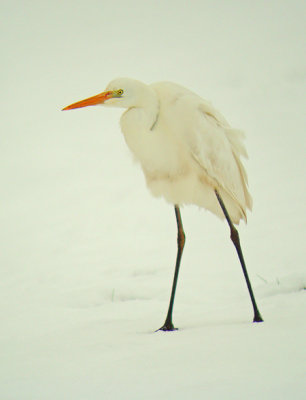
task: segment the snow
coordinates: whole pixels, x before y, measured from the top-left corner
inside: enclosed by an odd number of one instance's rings
[[[2,116],[1,120],[0,297],[1,329],[0,397],[5,400],[128,399],[303,399],[305,391],[305,286],[305,113],[305,54],[303,50],[305,6],[300,1],[257,2],[239,1],[227,2],[195,1],[192,7],[181,1],[163,3],[125,2],[119,0],[113,5],[98,1],[26,3],[4,2],[2,36],[10,39],[2,43]],[[72,102],[100,92],[115,76],[129,76],[148,82],[171,80],[190,88],[212,102],[234,126],[246,130],[250,159],[246,165],[255,206],[246,224],[238,227],[249,273],[264,323],[253,325],[250,300],[226,224],[210,214],[194,207],[183,207],[182,216],[187,238],[174,308],[174,323],[180,330],[168,333],[154,331],[163,324],[168,305],[176,252],[176,226],[173,208],[161,200],[153,199],[147,192],[141,170],[133,162],[119,130],[120,110],[92,108],[63,113],[59,109]]]

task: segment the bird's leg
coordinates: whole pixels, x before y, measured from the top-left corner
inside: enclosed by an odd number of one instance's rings
[[[258,309],[255,299],[250,281],[248,275],[240,243],[239,235],[237,230],[234,226],[231,220],[223,201],[220,195],[217,190],[215,190],[216,196],[224,214],[230,228],[230,236],[233,243],[236,249],[242,268],[250,296],[253,305],[254,315],[253,322],[263,322],[263,320]]]
[[[165,331],[169,331],[178,330],[174,326],[172,322],[172,315],[175,295],[178,277],[181,259],[185,242],[185,234],[183,228],[179,207],[175,204],[175,212],[177,224],[178,232],[177,241],[178,247],[175,270],[172,288],[169,307],[166,319],[164,324],[159,330]]]

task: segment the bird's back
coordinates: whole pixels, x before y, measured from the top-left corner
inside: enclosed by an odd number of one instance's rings
[[[211,104],[189,90],[170,82],[162,82],[151,85],[157,94],[160,104],[160,111],[159,115],[160,123],[159,128],[172,139],[176,146],[176,151],[180,150],[180,155],[183,159],[181,179],[187,189],[194,193],[185,193],[186,202],[182,193],[179,197],[183,198],[180,203],[194,203],[206,208],[222,218],[223,214],[215,196],[214,189],[218,190],[223,199],[234,222],[238,223],[241,218],[246,220],[246,209],[252,209],[252,200],[247,187],[247,175],[241,160],[241,156],[248,157],[243,141],[244,133],[231,127],[223,116]],[[189,166],[185,172],[183,164]],[[179,188],[178,192],[182,192],[185,188]],[[175,192],[175,184],[171,185]]]

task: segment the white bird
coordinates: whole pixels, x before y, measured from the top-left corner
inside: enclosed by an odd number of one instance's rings
[[[135,158],[140,164],[144,173],[147,185],[153,195],[157,197],[162,197],[174,205],[178,229],[178,249],[170,302],[166,320],[160,330],[167,331],[175,330],[172,320],[173,307],[180,262],[185,242],[185,237],[179,207],[184,204],[193,204],[205,208],[221,218],[226,218],[230,228],[232,240],[236,248],[244,274],[254,310],[254,322],[262,322],[263,320],[258,310],[242,253],[238,232],[233,224],[238,224],[241,219],[246,220],[246,210],[252,208],[252,199],[247,188],[247,175],[241,160],[241,156],[248,157],[243,142],[244,135],[241,131],[231,128],[225,119],[211,104],[187,89],[171,82],[162,82],[149,85],[129,78],[118,78],[109,83],[105,91],[97,95],[67,106],[62,110],[68,110],[87,106],[100,105],[114,107],[121,107],[126,109],[120,121],[125,140]]]

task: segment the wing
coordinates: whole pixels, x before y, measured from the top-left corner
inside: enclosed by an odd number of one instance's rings
[[[161,109],[166,110],[164,116],[168,122],[172,129],[172,133],[181,143],[187,150],[194,161],[201,169],[204,176],[208,178],[212,185],[222,193],[227,193],[225,197],[229,197],[228,204],[232,200],[240,210],[243,218],[246,220],[246,208],[252,209],[252,199],[248,191],[247,184],[248,185],[246,172],[240,158],[248,156],[243,142],[244,136],[243,132],[231,128],[225,119],[212,105],[186,89],[180,87],[176,85],[171,86],[170,83],[167,89],[168,95],[158,96],[168,103]]]

